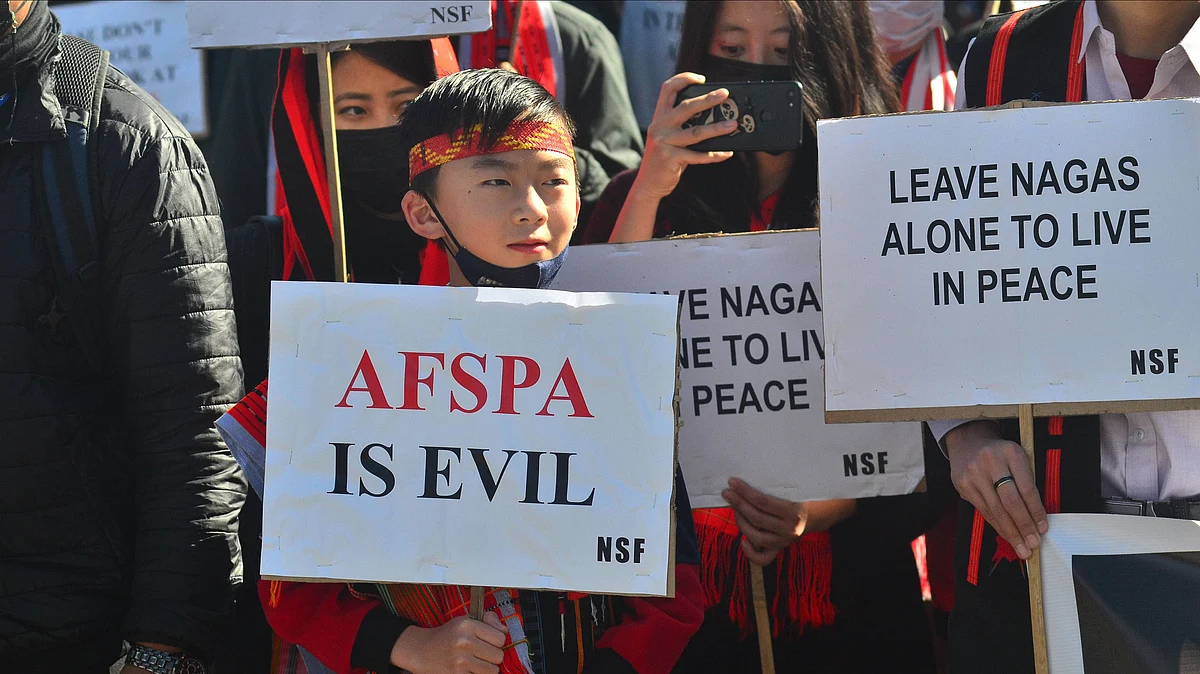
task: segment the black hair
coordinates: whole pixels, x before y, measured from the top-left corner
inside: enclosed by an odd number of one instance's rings
[[[798,152],[773,218],[774,228],[812,227],[818,225],[816,121],[822,119],[900,111],[899,99],[888,61],[876,41],[868,4],[854,0],[777,0],[790,23],[789,64],[793,77],[803,85],[804,126],[802,146]],[[722,163],[687,167],[676,190],[664,200],[662,213],[668,213],[677,234],[748,230],[750,213],[758,211],[757,178],[751,158],[738,155]],[[688,0],[685,12],[676,71],[706,74],[710,48],[723,3],[700,0]]]
[[[407,155],[411,148],[428,139],[465,128],[482,127],[479,142],[484,149],[492,147],[515,121],[549,122],[562,126],[574,138],[575,126],[565,109],[546,89],[530,78],[501,69],[480,69],[457,72],[435,81],[410,103],[400,123],[402,140],[401,147]],[[410,188],[425,194],[433,194],[438,168],[423,172],[411,181]]]

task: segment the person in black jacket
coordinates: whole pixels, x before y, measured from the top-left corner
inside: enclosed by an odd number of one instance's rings
[[[182,124],[118,70],[105,72],[97,127],[87,144],[99,271],[89,305],[95,317],[103,367],[92,368],[74,335],[39,322],[58,293],[42,213],[53,205],[34,199],[43,146],[65,137],[67,125],[54,88],[72,62],[60,58],[63,41],[59,24],[44,0],[0,4],[0,438],[0,665],[0,672],[94,674],[105,673],[121,654],[123,640],[135,645],[122,673],[154,672],[128,664],[146,658],[146,647],[183,664],[159,671],[204,671],[200,662],[216,651],[241,573],[236,517],[245,495],[245,480],[212,424],[241,395],[242,377],[218,203],[204,160]]]

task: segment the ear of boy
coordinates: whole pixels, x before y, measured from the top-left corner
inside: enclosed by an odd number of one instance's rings
[[[413,232],[427,239],[436,240],[445,237],[445,230],[424,196],[417,192],[411,190],[403,197],[401,206],[406,219]]]

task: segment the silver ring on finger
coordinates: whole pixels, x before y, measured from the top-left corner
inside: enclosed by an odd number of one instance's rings
[[[994,488],[997,492],[1001,486],[1008,483],[1013,483],[1015,486],[1015,479],[1011,474],[1002,477],[998,479],[994,482]]]

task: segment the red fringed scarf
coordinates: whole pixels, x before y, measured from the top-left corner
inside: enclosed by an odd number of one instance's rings
[[[834,621],[836,610],[830,599],[832,556],[829,533],[825,532],[808,533],[781,554],[775,562],[775,593],[770,599],[772,637],[797,636],[807,629],[827,626]],[[734,512],[731,508],[694,509],[693,514],[701,555],[701,579],[709,608],[720,606],[727,601],[729,617],[745,638],[755,630],[749,582],[749,561],[740,548],[741,535],[736,524]]]

